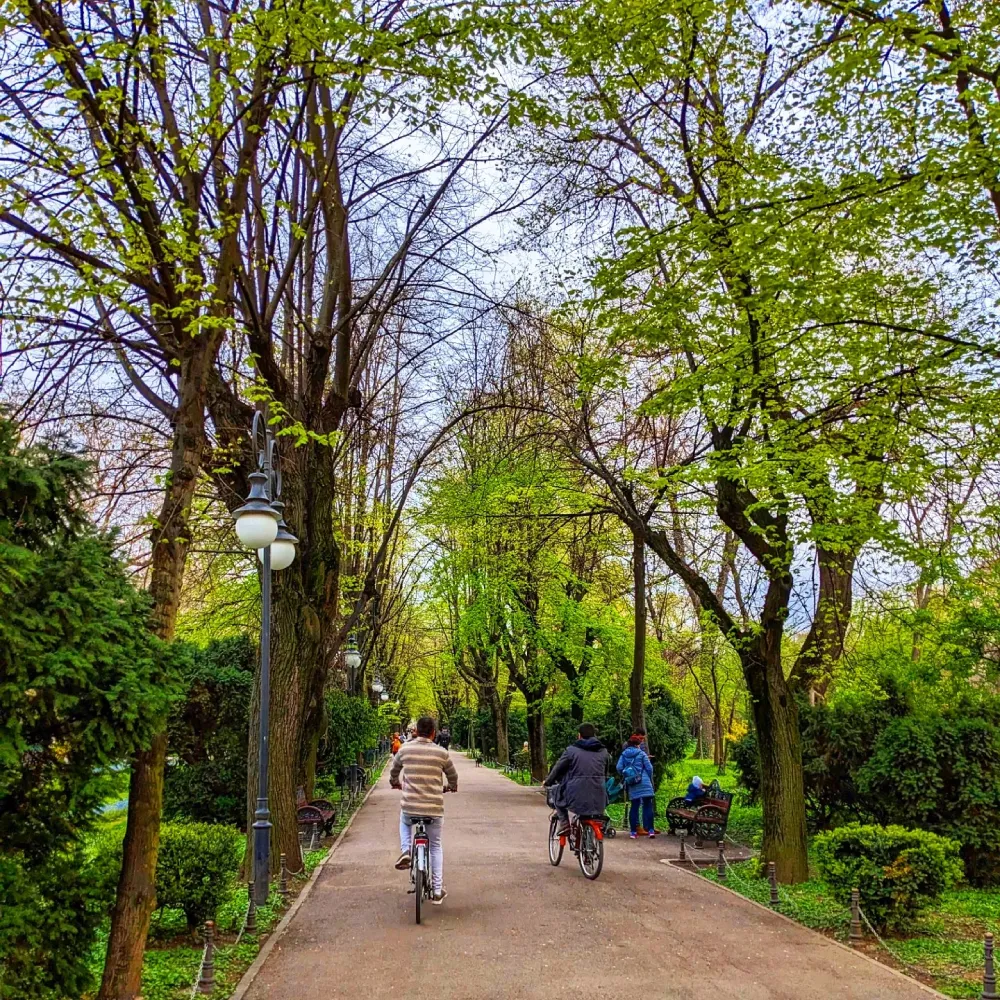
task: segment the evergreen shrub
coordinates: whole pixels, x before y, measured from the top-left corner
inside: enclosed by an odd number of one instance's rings
[[[845,905],[849,902],[851,890],[857,888],[860,894],[861,905],[867,917],[878,930],[905,930],[924,909],[938,901],[944,891],[963,876],[958,844],[950,839],[922,830],[908,829],[897,825],[883,826],[852,823],[818,835],[814,842],[816,863],[821,877]]]

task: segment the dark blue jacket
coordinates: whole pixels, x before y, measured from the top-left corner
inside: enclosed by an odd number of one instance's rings
[[[597,738],[580,739],[566,749],[547,776],[544,783],[546,787],[559,786],[556,798],[557,804],[579,815],[602,816],[607,805],[605,782],[610,757],[606,749]]]

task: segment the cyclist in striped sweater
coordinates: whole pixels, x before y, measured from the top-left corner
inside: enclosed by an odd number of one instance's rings
[[[395,756],[390,773],[390,782],[393,788],[402,788],[400,823],[401,852],[395,867],[404,871],[410,866],[411,828],[413,817],[426,817],[431,867],[432,903],[440,905],[447,894],[443,885],[443,858],[442,831],[444,812],[443,779],[447,779],[448,789],[452,792],[458,791],[458,776],[447,750],[435,743],[435,720],[425,716],[417,721],[416,738],[406,742]]]

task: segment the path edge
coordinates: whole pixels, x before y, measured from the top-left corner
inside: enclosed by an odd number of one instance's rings
[[[274,946],[282,937],[301,906],[310,894],[322,871],[340,847],[352,824],[382,780],[380,776],[365,795],[358,807],[352,814],[326,855],[314,870],[300,892],[259,951],[257,956],[241,978],[232,994],[229,995],[229,1000],[242,1000],[263,966]]]
[[[837,940],[827,936],[807,926],[780,912],[747,897],[727,886],[711,880],[703,878],[697,872],[687,868],[683,868],[674,863],[674,859],[661,859],[660,862],[673,870],[697,879],[701,883],[725,892],[758,909],[826,941],[851,955],[862,959],[917,987],[932,996],[944,1000],[952,1000],[949,997],[915,978]]]

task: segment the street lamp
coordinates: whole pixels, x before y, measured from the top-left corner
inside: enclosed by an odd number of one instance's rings
[[[280,500],[282,481],[278,462],[277,443],[267,423],[266,411],[254,413],[251,436],[257,470],[249,476],[251,488],[246,504],[234,512],[236,531],[241,543],[256,550],[262,564],[262,611],[260,657],[260,720],[258,744],[258,793],[254,825],[254,898],[256,905],[265,905],[269,894],[271,825],[268,798],[271,598],[271,572],[289,567],[294,560],[297,540],[289,531],[282,517],[283,505]]]
[[[380,700],[383,702],[387,702],[390,697],[389,693],[386,691],[382,691],[380,695]]]
[[[384,686],[380,680],[376,677],[371,686],[373,692],[377,695],[384,693]]]
[[[357,676],[357,672],[361,665],[362,659],[356,644],[356,640],[353,633],[348,638],[348,645],[345,651],[344,659],[348,674],[348,683],[350,692],[353,694],[355,688]]]

